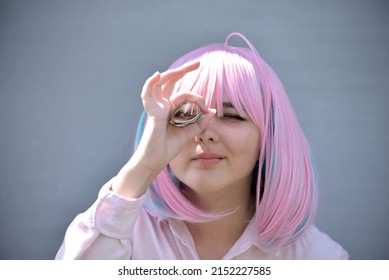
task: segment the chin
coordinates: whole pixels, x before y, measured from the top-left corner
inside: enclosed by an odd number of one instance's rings
[[[205,178],[201,178],[201,180],[188,180],[188,184],[184,183],[183,181],[183,183],[186,187],[187,188],[197,193],[204,193],[216,191],[221,191],[219,190],[223,189],[223,184],[221,184],[220,180],[214,179],[216,180],[208,180]]]

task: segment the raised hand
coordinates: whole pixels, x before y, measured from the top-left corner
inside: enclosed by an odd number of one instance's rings
[[[129,197],[137,197],[145,192],[157,174],[162,171],[171,160],[178,154],[185,144],[206,128],[207,124],[216,111],[207,107],[202,97],[194,93],[188,92],[183,92],[173,93],[175,83],[187,73],[196,70],[199,66],[199,62],[192,62],[175,69],[166,71],[162,73],[157,72],[148,79],[144,84],[141,96],[143,105],[147,114],[147,122],[140,142],[136,151],[129,161],[118,174],[114,190]],[[200,121],[184,127],[176,127],[169,122],[173,110],[175,106],[185,100],[197,104],[201,111],[203,117]]]

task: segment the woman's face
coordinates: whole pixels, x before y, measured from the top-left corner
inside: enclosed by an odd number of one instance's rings
[[[175,175],[182,183],[190,188],[196,193],[205,195],[213,193],[214,194],[228,192],[229,190],[233,193],[240,189],[246,191],[251,187],[253,169],[258,159],[260,143],[260,134],[258,129],[248,116],[240,116],[231,104],[227,98],[223,98],[223,117],[214,116],[209,123],[206,129],[194,139],[187,143],[181,152],[171,161],[170,166]]]

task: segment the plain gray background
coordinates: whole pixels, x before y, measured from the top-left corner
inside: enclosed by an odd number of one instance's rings
[[[190,50],[208,43],[222,42],[231,31],[241,32],[251,40],[263,57],[277,72],[287,91],[316,157],[320,176],[320,202],[316,225],[345,247],[352,259],[389,259],[388,181],[389,131],[388,119],[389,83],[389,22],[387,1],[315,0],[262,0],[202,0],[190,1],[168,0],[118,1],[0,0],[0,259],[53,259],[61,243],[66,229],[74,217],[92,204],[101,186],[116,174],[132,153],[136,124],[142,109],[139,93],[146,78],[157,70],[163,71],[178,57]]]

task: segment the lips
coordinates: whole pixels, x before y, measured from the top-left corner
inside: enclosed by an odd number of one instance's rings
[[[196,155],[192,160],[201,166],[205,167],[209,167],[217,164],[223,160],[225,159],[225,157],[221,155],[214,153],[203,153]]]

